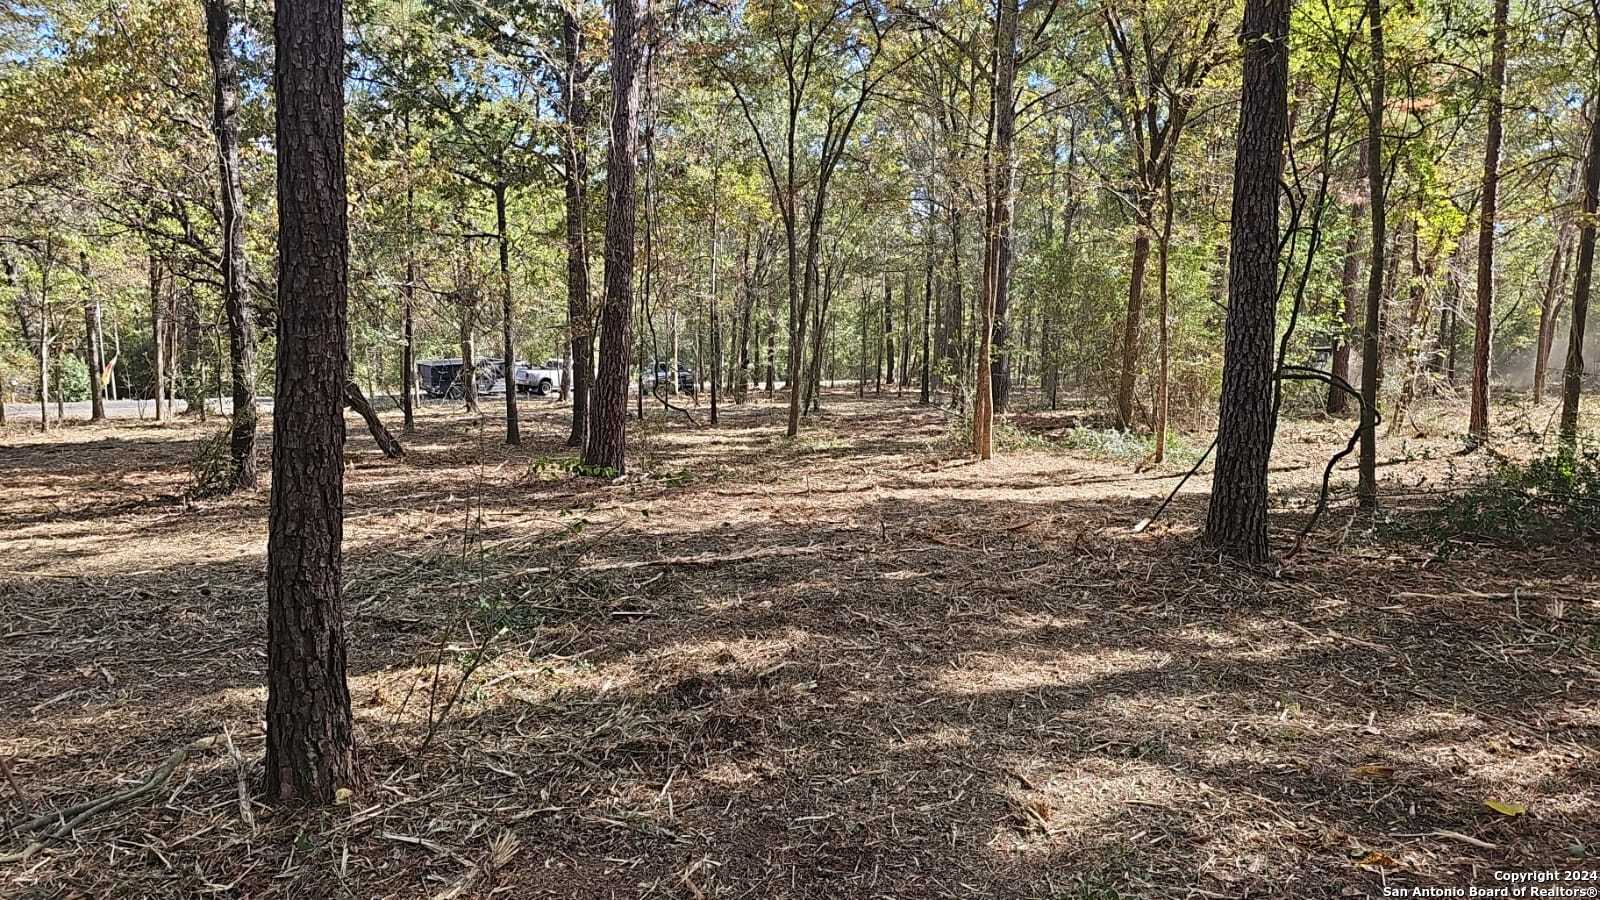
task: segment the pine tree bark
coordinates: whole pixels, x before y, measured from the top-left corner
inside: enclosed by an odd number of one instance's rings
[[[1267,467],[1272,445],[1273,343],[1278,285],[1278,186],[1288,119],[1288,32],[1290,0],[1247,0],[1241,35],[1243,47],[1242,87],[1232,202],[1229,300],[1225,328],[1225,353],[1215,467],[1206,534],[1211,545],[1226,554],[1252,563],[1268,558],[1267,511]]]
[[[228,324],[232,402],[230,452],[233,468],[233,487],[240,489],[253,488],[257,483],[256,442],[257,423],[254,326],[245,295],[248,283],[248,265],[245,250],[245,216],[239,150],[239,70],[232,48],[230,0],[205,0],[207,47],[213,79],[213,105],[212,124],[217,150],[222,216],[222,268],[224,309]]]
[[[1488,116],[1478,236],[1478,260],[1473,372],[1469,426],[1469,438],[1478,444],[1489,439],[1489,386],[1492,342],[1495,241],[1500,156],[1503,126],[1503,95],[1505,76],[1509,0],[1496,0],[1493,27]]]
[[[572,12],[563,5],[563,39],[566,130],[564,134],[565,171],[564,175],[567,252],[567,310],[570,330],[569,349],[571,360],[571,427],[567,441],[568,447],[583,448],[588,434],[590,389],[594,371],[592,325],[589,310],[589,271],[587,237],[587,209],[588,165],[586,133],[589,122],[588,96],[585,77],[581,67],[582,27]]]
[[[601,311],[599,368],[591,401],[590,431],[583,459],[587,466],[620,474],[626,471],[626,420],[633,286],[635,219],[635,190],[639,125],[639,95],[638,71],[643,50],[640,32],[646,15],[646,0],[614,0],[611,66],[614,100],[607,165],[604,294]]]
[[[275,74],[280,275],[278,293],[279,318],[268,549],[268,681],[265,789],[270,798],[285,803],[331,804],[355,781],[355,759],[342,606],[344,394],[349,356],[346,330],[348,248],[344,151],[344,45],[342,0],[298,0],[277,5],[275,13],[276,63]]]
[[[1600,96],[1591,100],[1589,144],[1585,162],[1583,213],[1574,278],[1570,333],[1563,375],[1563,398],[1559,431],[1562,441],[1569,445],[1575,443],[1578,431],[1578,418],[1585,364],[1583,356],[1587,314],[1591,295],[1596,243],[1597,217],[1600,213],[1600,144]],[[1600,11],[1596,11],[1596,25],[1600,27]]]

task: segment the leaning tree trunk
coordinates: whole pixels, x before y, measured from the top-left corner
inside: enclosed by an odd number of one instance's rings
[[[589,270],[586,226],[588,167],[585,133],[589,119],[587,90],[580,64],[582,29],[574,14],[563,6],[563,46],[565,69],[565,101],[566,129],[563,135],[565,162],[564,172],[567,268],[567,311],[570,333],[569,337],[571,397],[571,426],[567,442],[568,447],[583,448],[587,436],[589,421],[589,398],[593,373],[593,347],[592,326],[589,310]]]
[[[1268,558],[1267,511],[1267,467],[1272,445],[1274,377],[1273,341],[1278,287],[1278,186],[1288,119],[1288,31],[1290,0],[1248,0],[1241,35],[1244,51],[1241,99],[1232,203],[1229,301],[1225,329],[1225,353],[1214,478],[1206,531],[1208,542],[1224,553],[1253,563]]]
[[[347,379],[344,386],[343,402],[362,417],[375,441],[386,457],[393,459],[403,458],[404,452],[402,446],[382,422],[376,411],[354,379]]]
[[[1580,399],[1585,366],[1583,355],[1587,312],[1591,293],[1596,241],[1596,224],[1600,209],[1596,202],[1600,194],[1600,96],[1591,101],[1591,128],[1585,165],[1583,211],[1574,281],[1570,333],[1563,375],[1563,398],[1560,422],[1560,437],[1568,446],[1576,442]],[[1600,12],[1596,12],[1596,24],[1600,26]]]
[[[342,606],[344,391],[349,360],[346,327],[348,261],[344,127],[343,0],[298,0],[277,5],[275,13],[276,62],[275,73],[279,231],[278,334],[267,571],[268,635],[265,788],[272,800],[328,805],[355,782],[355,758]]]
[[[213,76],[213,129],[215,136],[219,171],[222,214],[222,265],[224,309],[228,324],[233,409],[230,442],[230,456],[233,468],[233,487],[253,488],[258,480],[255,454],[257,415],[255,400],[255,344],[253,323],[245,297],[248,275],[245,247],[244,201],[240,167],[239,138],[239,71],[230,43],[231,29],[230,0],[205,0],[207,49]]]
[[[589,434],[583,457],[587,466],[620,474],[625,471],[627,397],[633,288],[635,217],[635,185],[639,128],[639,98],[638,69],[642,54],[641,29],[646,12],[645,0],[618,0],[614,5],[611,66],[614,100],[607,166],[604,292],[601,312],[599,366],[592,397]]]
[[[1506,61],[1507,23],[1509,0],[1496,0],[1490,74],[1488,123],[1485,147],[1478,243],[1477,294],[1474,341],[1474,358],[1468,438],[1477,443],[1487,442],[1489,435],[1489,387],[1493,318],[1494,260],[1494,244],[1499,176],[1498,169],[1502,139],[1503,97]]]

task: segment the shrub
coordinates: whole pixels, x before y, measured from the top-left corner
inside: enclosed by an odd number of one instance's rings
[[[1523,542],[1579,537],[1600,537],[1600,450],[1567,448],[1523,462],[1501,459],[1479,483],[1452,499],[1435,514],[1437,529],[1499,540]]]

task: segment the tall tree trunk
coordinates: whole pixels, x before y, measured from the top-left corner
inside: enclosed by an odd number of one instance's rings
[[[712,215],[708,278],[709,284],[711,363],[709,420],[712,425],[718,424],[719,382],[721,378],[722,358],[722,348],[718,310],[720,304],[717,281],[720,219],[720,165],[713,171]],[[703,365],[697,377],[705,375]]]
[[[414,314],[415,304],[416,262],[412,242],[413,228],[411,220],[414,197],[412,186],[407,185],[405,282],[402,286],[402,352],[401,356],[403,429],[406,434],[415,433],[415,405],[417,400]]]
[[[1169,276],[1170,248],[1174,217],[1171,167],[1167,167],[1162,177],[1163,199],[1163,224],[1158,239],[1158,374],[1154,421],[1155,443],[1152,458],[1157,465],[1165,461],[1170,391],[1169,359],[1170,355]]]
[[[601,312],[599,368],[592,396],[589,435],[584,452],[585,465],[622,474],[625,470],[627,397],[633,288],[635,217],[635,186],[639,125],[639,97],[638,70],[643,48],[640,33],[646,13],[646,0],[614,0],[611,63],[614,100],[607,165],[604,293]]]
[[[232,418],[230,444],[234,488],[253,488],[257,482],[256,445],[257,409],[255,403],[255,347],[254,326],[245,295],[248,284],[248,265],[245,250],[245,216],[239,150],[239,71],[231,45],[231,14],[228,0],[205,0],[207,47],[213,78],[213,108],[212,125],[216,141],[222,214],[222,265],[224,310],[228,322],[230,375],[232,384]]]
[[[1153,228],[1153,207],[1148,192],[1144,191],[1138,201],[1127,304],[1121,347],[1121,365],[1116,403],[1117,427],[1130,430],[1133,425],[1133,410],[1139,351],[1144,283],[1150,248],[1150,235]]]
[[[105,364],[101,342],[101,309],[93,284],[86,253],[80,251],[79,258],[81,272],[85,283],[83,308],[85,324],[84,350],[86,367],[89,379],[92,423],[105,420],[103,372]]]
[[[1337,381],[1350,382],[1352,348],[1356,341],[1356,311],[1361,299],[1360,229],[1362,214],[1362,203],[1352,203],[1349,213],[1350,232],[1344,248],[1340,282],[1341,290],[1340,326],[1332,352],[1331,373]],[[1349,394],[1341,387],[1330,384],[1327,395],[1325,409],[1329,416],[1342,416],[1348,412]],[[1365,180],[1365,157],[1363,153],[1356,177],[1358,181]]]
[[[1385,248],[1387,237],[1385,167],[1383,153],[1383,128],[1386,99],[1386,82],[1382,0],[1367,0],[1367,17],[1371,50],[1372,82],[1369,93],[1366,162],[1368,170],[1370,236],[1370,253],[1367,288],[1362,326],[1363,344],[1358,470],[1358,494],[1361,507],[1370,512],[1377,507],[1376,460],[1376,427],[1381,351],[1379,328],[1385,281]]]
[[[882,324],[884,365],[883,381],[892,387],[895,383],[896,354],[892,289],[887,273],[885,273],[884,281],[883,318]],[[879,389],[880,394],[882,385],[880,382]]]
[[[477,390],[475,342],[475,332],[478,304],[477,288],[469,283],[461,286],[457,293],[458,315],[458,338],[462,362],[459,378],[466,410],[474,416],[479,412]]]
[[[1589,144],[1585,164],[1583,208],[1573,289],[1570,333],[1563,375],[1563,390],[1560,430],[1561,440],[1570,445],[1577,439],[1579,407],[1585,366],[1583,355],[1587,314],[1591,294],[1595,252],[1597,216],[1600,212],[1597,199],[1600,195],[1600,96],[1591,100]],[[1596,12],[1596,25],[1600,28],[1600,11]]]
[[[40,265],[40,303],[37,329],[39,398],[41,417],[41,432],[48,432],[50,427],[48,408],[50,381],[50,340],[49,283],[51,262],[50,255],[50,244],[47,238],[45,256]]]
[[[1474,345],[1474,359],[1469,426],[1469,438],[1478,444],[1489,439],[1489,385],[1493,321],[1494,247],[1501,144],[1509,0],[1496,0],[1494,17],[1490,74],[1488,122],[1485,146],[1479,229],[1477,287]]]
[[[1015,112],[1016,43],[1020,0],[1000,0],[994,36],[994,83],[991,101],[993,143],[986,160],[987,209],[985,236],[984,286],[975,365],[975,394],[972,431],[973,453],[981,460],[991,459],[993,452],[993,421],[996,404],[993,381],[997,320],[1004,315],[1008,302],[1014,174],[1013,151]]]
[[[925,406],[930,404],[932,387],[931,378],[931,324],[934,288],[932,241],[932,221],[930,217],[927,230],[928,242],[924,272],[924,289],[921,336],[921,366],[919,404]]]
[[[344,128],[344,41],[342,0],[298,0],[277,5],[275,15],[276,60],[275,73],[279,231],[278,335],[268,550],[268,682],[265,787],[270,798],[291,803],[331,804],[355,781],[355,754],[346,667],[342,601],[344,390],[349,362],[346,324],[348,262]]]
[[[161,261],[152,253],[149,257],[149,286],[152,334],[152,357],[151,364],[154,400],[154,417],[157,422],[164,421],[163,399],[165,391],[164,377],[166,369],[165,352],[164,279]]]
[[[1252,562],[1264,561],[1269,555],[1267,527],[1267,470],[1272,444],[1273,344],[1278,286],[1278,188],[1288,117],[1288,33],[1290,0],[1247,0],[1241,35],[1244,57],[1231,219],[1230,289],[1225,331],[1226,341],[1215,467],[1206,532],[1210,544],[1228,555]]]
[[[571,359],[571,426],[567,442],[568,447],[582,448],[585,444],[589,422],[589,398],[594,369],[592,321],[589,311],[589,268],[587,242],[587,210],[588,164],[586,134],[589,121],[588,92],[581,62],[583,33],[581,25],[571,10],[563,4],[563,48],[565,67],[565,101],[566,129],[563,136],[566,164],[564,168],[567,268],[567,311],[570,329],[569,348]]]
[[[520,433],[516,386],[514,377],[515,355],[513,332],[514,317],[512,283],[510,270],[507,213],[507,185],[503,182],[493,186],[496,216],[502,339],[502,370],[504,378],[506,417],[506,445],[520,446]]]
[[[950,240],[950,304],[945,319],[945,341],[942,351],[946,371],[954,373],[963,372],[959,362],[961,355],[961,335],[964,329],[965,302],[963,295],[965,285],[961,267],[961,259],[964,240],[964,225],[963,216],[959,207],[953,205],[951,211]],[[952,393],[951,401],[953,406],[960,403],[967,388],[963,377],[958,380]],[[951,197],[953,204],[959,202],[957,197]]]
[[[1559,231],[1556,246],[1553,251],[1545,290],[1541,299],[1532,387],[1534,403],[1542,402],[1545,390],[1552,346],[1558,318],[1564,301],[1565,274],[1571,260],[1570,228],[1564,224]]]

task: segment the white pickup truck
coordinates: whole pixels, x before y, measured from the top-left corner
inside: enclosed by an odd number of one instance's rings
[[[541,366],[535,366],[519,361],[514,368],[514,379],[519,393],[543,395],[554,389],[559,389],[562,384],[565,372],[562,360],[552,359],[547,361]]]

